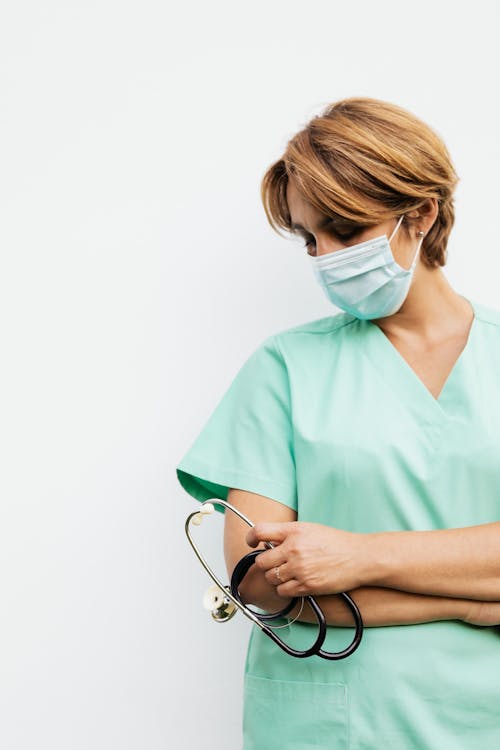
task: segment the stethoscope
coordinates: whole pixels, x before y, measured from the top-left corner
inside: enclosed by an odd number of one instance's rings
[[[199,511],[191,513],[186,519],[185,530],[188,540],[201,563],[215,584],[208,589],[203,598],[204,607],[210,611],[215,622],[226,622],[233,617],[238,608],[256,625],[284,651],[291,656],[302,658],[316,655],[329,660],[339,660],[351,655],[358,647],[361,641],[363,630],[363,621],[357,605],[347,593],[339,592],[353,615],[355,632],[352,642],[343,650],[336,652],[329,652],[321,649],[328,630],[324,614],[313,596],[295,597],[279,612],[265,614],[255,611],[242,602],[238,587],[258,555],[267,550],[261,549],[250,552],[240,559],[233,571],[229,585],[224,585],[212,570],[194,542],[190,532],[190,524],[199,526],[205,516],[212,514],[215,509],[214,505],[220,505],[233,512],[250,527],[255,526],[243,513],[226,501],[219,499],[203,501]],[[277,635],[274,631],[282,627],[287,627],[299,617],[304,605],[304,601],[308,603],[314,614],[318,624],[317,638],[311,647],[303,651],[292,648]],[[288,615],[301,598],[301,606],[295,618],[284,625],[267,625],[271,621]],[[264,542],[266,549],[271,549],[275,546],[268,541]]]

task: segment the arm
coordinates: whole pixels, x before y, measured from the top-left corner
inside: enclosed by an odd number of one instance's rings
[[[364,627],[370,627],[415,624],[443,620],[462,620],[467,622],[478,621],[479,617],[475,609],[477,603],[462,599],[422,595],[378,587],[362,587],[348,592],[359,608],[363,619]],[[327,624],[342,627],[353,627],[353,617],[343,600],[336,595],[315,596],[318,604],[324,612]],[[316,619],[309,607],[305,604],[299,619],[304,622],[317,623]],[[496,622],[500,622],[500,603],[495,614]],[[287,616],[293,618],[299,610],[300,604]]]
[[[471,607],[477,603],[464,599],[408,593],[389,588],[365,586],[352,589],[348,592],[359,606],[365,626],[398,625],[448,619],[465,619],[471,615]],[[275,523],[296,521],[296,512],[285,505],[269,498],[239,489],[230,489],[227,500],[255,522],[260,521]],[[239,587],[243,600],[267,611],[277,611],[283,608],[290,597],[277,594],[276,586],[267,580],[265,572],[253,564]],[[226,511],[224,531],[224,553],[229,576],[237,561],[254,548],[245,542],[249,527],[231,511]],[[335,595],[317,596],[318,603],[323,610],[329,625],[352,626],[352,617],[341,597]],[[315,622],[311,611],[306,604],[298,620],[305,622]],[[298,607],[288,617],[295,617]],[[256,548],[264,548],[263,542]]]
[[[486,602],[500,602],[500,522],[468,527],[426,531],[395,531],[371,533],[354,533],[316,523],[304,522],[289,522],[273,523],[259,522],[247,533],[246,542],[253,547],[260,541],[267,540],[279,543],[274,549],[268,550],[256,560],[255,565],[265,571],[268,582],[273,583],[273,568],[279,565],[282,582],[276,589],[281,596],[294,596],[311,593],[318,595],[331,594],[364,586],[376,586],[420,594],[469,599]]]
[[[468,527],[426,531],[382,532],[374,535],[374,545],[373,552],[376,568],[374,579],[377,585],[414,592],[495,602],[500,602],[500,521]]]

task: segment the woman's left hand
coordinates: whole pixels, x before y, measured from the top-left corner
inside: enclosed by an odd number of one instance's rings
[[[256,547],[261,541],[270,541],[278,546],[261,553],[256,559],[254,565],[265,572],[265,578],[270,584],[274,585],[279,596],[292,597],[311,595],[329,595],[350,590],[366,585],[376,585],[373,579],[374,560],[371,541],[375,534],[350,532],[315,523],[294,521],[278,523],[264,522],[258,523],[247,533],[246,540],[249,546]],[[279,569],[279,578],[275,570]]]

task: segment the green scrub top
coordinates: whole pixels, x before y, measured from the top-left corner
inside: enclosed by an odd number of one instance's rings
[[[475,314],[467,343],[436,400],[377,324],[342,312],[272,334],[248,357],[176,470],[180,483],[194,499],[227,498],[228,488],[235,487],[266,496],[297,510],[298,519],[356,532],[445,529],[500,521],[500,312],[469,300]],[[456,620],[407,625],[365,628],[360,647],[347,659],[329,662],[316,656],[300,659],[286,655],[256,625],[252,626],[245,665],[243,722],[244,750],[390,750],[497,750],[500,746],[500,628],[475,626]],[[314,641],[315,625],[297,622],[277,632],[297,648],[305,648]],[[330,626],[323,649],[338,651],[351,641],[355,629]]]

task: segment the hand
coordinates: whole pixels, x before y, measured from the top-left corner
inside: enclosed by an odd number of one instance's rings
[[[371,565],[368,541],[370,534],[354,533],[315,523],[293,521],[277,523],[258,522],[248,533],[246,537],[247,544],[252,547],[256,547],[260,541],[270,541],[278,545],[262,553],[256,559],[254,565],[265,572],[267,582],[274,585],[279,596],[288,597],[334,594],[369,584]],[[279,579],[276,574],[276,568],[279,568]]]
[[[491,626],[500,625],[500,602],[471,600],[467,609],[466,616],[461,618],[463,621],[469,624],[481,626]]]

